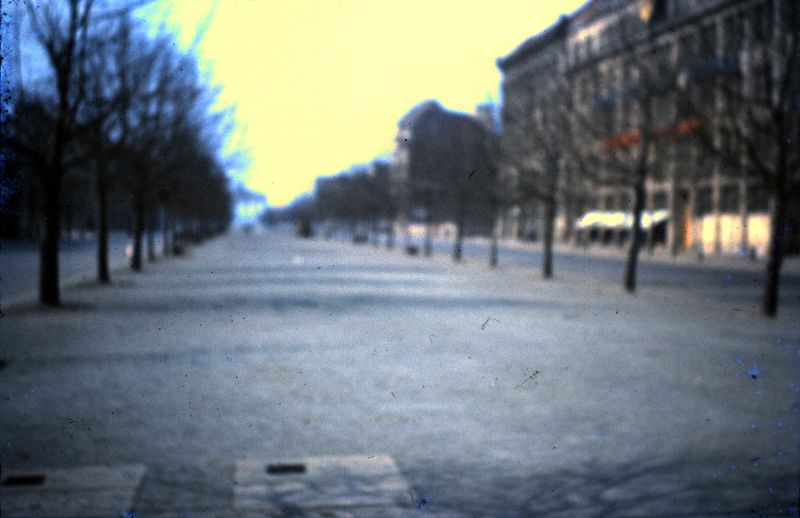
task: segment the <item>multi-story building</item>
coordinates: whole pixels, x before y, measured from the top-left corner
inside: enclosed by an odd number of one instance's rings
[[[645,197],[643,225],[651,245],[662,244],[674,252],[690,249],[719,253],[750,251],[765,254],[770,230],[770,197],[763,178],[752,173],[746,150],[756,139],[737,140],[727,128],[748,122],[730,114],[733,108],[719,93],[724,89],[771,92],[769,79],[778,76],[781,63],[772,62],[765,48],[781,37],[780,18],[792,2],[786,0],[591,0],[575,13],[527,41],[497,63],[503,73],[505,135],[524,130],[526,122],[542,105],[553,106],[553,89],[560,93],[559,108],[571,114],[569,129],[560,131],[573,147],[561,149],[557,220],[563,236],[622,243],[629,233],[635,160],[644,140]],[[538,136],[528,134],[527,151],[511,140],[512,151],[536,161]],[[579,160],[581,147],[592,150],[594,161]],[[517,175],[524,175],[524,163],[516,162]],[[736,126],[739,132],[756,131]],[[790,247],[798,247],[796,234]]]
[[[488,233],[493,226],[491,200],[487,187],[489,175],[493,174],[489,167],[490,140],[497,131],[496,110],[494,105],[487,103],[478,106],[474,115],[447,110],[436,101],[425,101],[415,106],[400,119],[392,159],[390,186],[393,199],[397,201],[397,231],[413,238],[425,233],[432,237],[450,238],[460,222],[467,233]]]
[[[558,193],[561,209],[557,225],[562,235],[569,233],[569,223],[576,215],[574,210],[577,194],[563,188],[568,182],[572,169],[565,167],[564,152],[560,136],[556,130],[564,121],[554,109],[565,108],[561,98],[565,89],[562,79],[567,71],[567,43],[569,20],[564,16],[554,25],[527,40],[507,56],[498,60],[498,65],[504,75],[502,87],[503,97],[502,117],[504,158],[501,165],[504,183],[508,185],[511,196],[510,208],[503,214],[503,236],[508,237],[537,238],[541,233],[540,225],[545,207],[545,197]],[[558,166],[557,178],[547,178],[551,168]],[[551,179],[545,189],[540,188]]]

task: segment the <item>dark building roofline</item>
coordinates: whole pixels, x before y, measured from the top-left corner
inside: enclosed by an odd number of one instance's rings
[[[426,100],[412,107],[397,123],[399,128],[407,127],[413,125],[422,115],[430,110],[440,111],[444,111],[444,109],[438,101],[434,100]]]
[[[509,54],[496,60],[496,65],[504,72],[513,66],[518,64],[532,54],[540,50],[547,45],[560,38],[566,37],[570,21],[570,16],[566,15],[562,15],[556,22],[541,32],[527,39]]]
[[[573,13],[572,18],[576,24],[581,25],[589,24],[598,18],[604,16],[618,8],[623,4],[628,6],[632,0],[589,0]]]

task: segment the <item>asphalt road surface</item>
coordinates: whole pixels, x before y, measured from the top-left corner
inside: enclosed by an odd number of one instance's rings
[[[764,282],[764,261],[752,262],[743,258],[729,258],[721,263],[712,257],[701,263],[691,264],[691,262],[675,263],[651,259],[646,251],[641,251],[637,280],[638,286],[645,288],[655,288],[688,294],[717,302],[726,302],[733,307],[753,309],[760,304]],[[554,254],[554,275],[564,275],[588,281],[621,285],[624,274],[625,261],[623,255],[627,248],[618,248],[619,257],[601,256],[578,250],[559,250]],[[538,275],[541,268],[542,254],[538,247],[514,247],[502,246],[499,253],[500,265],[528,268]],[[800,261],[796,256],[785,259],[780,288],[782,305],[800,306]],[[465,240],[462,256],[466,261],[485,264],[488,260],[489,246],[483,240]],[[434,244],[434,254],[441,256],[450,256],[452,251],[452,241],[437,240]]]
[[[87,465],[130,475],[108,498],[141,516],[258,516],[243,511],[247,498],[269,498],[259,487],[241,491],[242,467],[262,459],[357,458],[395,465],[404,482],[381,488],[405,488],[396,509],[352,510],[352,516],[753,516],[797,516],[800,415],[800,310],[788,304],[774,321],[745,306],[736,311],[727,300],[661,285],[646,285],[634,296],[622,293],[617,279],[564,277],[542,282],[528,267],[490,270],[478,260],[454,266],[444,257],[434,260],[349,244],[268,234],[226,236],[192,249],[186,257],[158,261],[141,274],[121,271],[112,287],[85,282],[64,290],[65,307],[46,310],[31,304],[9,307],[0,323],[1,460],[3,468],[58,476]],[[347,509],[280,509],[275,512],[295,516],[347,516]],[[749,286],[732,283],[719,287],[738,300],[748,297]],[[280,487],[302,486],[300,473]],[[3,487],[4,500],[25,491]]]

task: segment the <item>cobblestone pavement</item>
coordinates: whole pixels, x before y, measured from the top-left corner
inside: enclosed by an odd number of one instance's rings
[[[192,250],[189,257],[159,261],[142,274],[120,273],[111,289],[87,282],[64,291],[64,308],[7,307],[0,323],[0,427],[4,515],[14,516],[10,505],[58,480],[106,479],[114,514],[135,511],[137,516],[568,516],[797,515],[800,455],[800,312],[791,305],[774,321],[763,319],[746,306],[649,286],[629,297],[615,284],[570,278],[542,281],[531,270],[505,267],[493,272],[477,262],[453,266],[443,257],[431,261],[375,248],[273,235],[229,235]],[[273,460],[288,463],[288,473],[270,490],[269,479],[241,478]],[[345,498],[298,508],[297,491]],[[317,467],[337,458],[348,474],[316,478]],[[64,483],[78,491],[101,487],[92,481]],[[28,475],[43,474],[46,481],[37,489]],[[104,469],[131,475],[96,475]]]

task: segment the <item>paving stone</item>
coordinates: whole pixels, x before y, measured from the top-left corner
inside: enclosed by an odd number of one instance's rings
[[[232,500],[233,463],[223,464],[206,462],[187,465],[161,464],[150,465],[140,487],[134,508],[140,516],[151,516],[157,513],[166,513],[165,516],[205,515],[210,516],[224,515],[231,512]]]
[[[238,509],[315,509],[369,507],[374,506],[389,507],[409,504],[409,486],[399,472],[395,463],[389,455],[371,455],[325,456],[297,459],[265,460],[243,460],[236,463],[234,494],[234,506]],[[266,466],[283,466],[301,464],[306,470],[302,473],[269,474]]]
[[[135,465],[82,467],[71,469],[46,469],[3,473],[2,502],[3,516],[72,517],[101,517],[120,516],[132,508],[135,492],[146,469],[142,464]],[[44,475],[42,484],[30,485],[6,485],[17,477],[25,477],[32,475]]]

